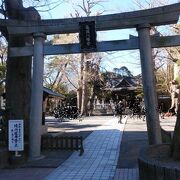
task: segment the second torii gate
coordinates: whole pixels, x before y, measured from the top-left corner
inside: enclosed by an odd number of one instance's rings
[[[143,86],[146,111],[149,143],[152,144],[156,144],[161,143],[161,133],[159,120],[157,99],[153,69],[154,69],[152,58],[152,48],[175,46],[180,45],[180,36],[170,36],[164,37],[154,36],[150,36],[150,30],[151,26],[157,26],[177,23],[180,13],[180,3],[171,5],[145,10],[102,16],[65,19],[49,20],[43,20],[35,22],[29,22],[10,20],[0,20],[1,26],[7,26],[9,34],[14,35],[32,35],[34,38],[34,45],[18,48],[9,48],[9,54],[11,57],[22,56],[34,56],[33,65],[33,75],[32,88],[31,103],[30,126],[30,159],[36,159],[40,157],[41,121],[42,111],[41,113],[43,86],[43,71],[44,61],[43,56],[48,55],[82,53],[79,43],[74,44],[48,45],[44,44],[45,36],[51,34],[74,33],[79,32],[79,22],[92,21],[96,21],[96,31],[131,28],[135,28],[138,32],[138,37],[134,37],[127,40],[121,40],[97,42],[97,49],[91,52],[118,51],[123,50],[140,49],[141,63]]]

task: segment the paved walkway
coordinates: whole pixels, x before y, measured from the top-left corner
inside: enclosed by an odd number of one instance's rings
[[[97,128],[85,139],[84,144],[85,152],[80,158],[77,153],[73,153],[72,156],[46,177],[45,180],[138,180],[139,178],[137,160],[138,154],[140,149],[144,146],[148,144],[146,122],[139,119],[130,119],[125,118],[123,119],[124,123],[119,125],[118,122],[117,117],[110,117],[109,121],[103,125]],[[175,117],[168,117],[160,120],[163,128],[168,131],[173,131],[175,122]],[[120,141],[122,140],[123,130],[124,132],[124,142]],[[122,160],[118,163],[118,158]],[[129,152],[129,157],[127,156]]]
[[[138,168],[123,168],[119,169],[116,169],[116,174],[115,172],[114,180],[138,180],[139,178]]]
[[[38,164],[41,166],[30,166],[25,168],[9,169],[0,169],[0,180],[63,180],[102,180],[138,180],[138,170],[137,159],[139,150],[147,141],[146,122],[138,119],[123,119],[124,123],[119,125],[117,117],[107,116],[95,116],[93,117],[86,117],[81,123],[76,120],[61,123],[48,120],[50,124],[50,130],[60,132],[75,133],[79,132],[87,137],[83,142],[85,151],[83,155],[79,157],[79,152],[74,152],[68,159],[64,158],[61,163],[58,163],[53,160],[49,167],[48,162],[50,162],[46,159]],[[176,118],[174,117],[169,117],[161,120],[161,126],[168,131],[173,131]],[[60,154],[64,155],[64,153],[56,153],[55,156],[56,161],[60,162],[61,160]],[[55,170],[54,167],[58,167]]]
[[[88,180],[92,179],[97,180],[109,180],[114,178],[116,172],[116,168],[119,155],[121,139],[125,123],[119,125],[116,117],[112,117],[109,121],[102,126],[99,127],[85,139],[84,144],[85,153],[80,157],[78,152],[73,153],[72,156],[45,178],[45,180],[71,180],[69,179],[76,180]],[[124,118],[124,123],[126,120]]]

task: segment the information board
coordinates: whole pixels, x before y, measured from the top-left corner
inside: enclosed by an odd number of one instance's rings
[[[9,151],[23,151],[24,149],[24,125],[23,120],[9,120],[8,137],[9,137],[8,141],[9,146],[7,147],[9,147]]]

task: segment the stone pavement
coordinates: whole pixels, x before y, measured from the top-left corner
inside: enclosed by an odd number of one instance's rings
[[[146,127],[146,123],[140,119],[134,118],[128,118],[125,126],[121,143],[119,157],[117,165],[116,172],[114,179],[115,180],[137,180],[139,179],[138,168],[138,157],[140,149],[146,146],[147,146],[148,143]]]
[[[148,146],[148,142],[147,129],[146,122],[141,120],[142,119],[137,119],[129,118],[126,123],[123,134],[119,156],[116,172],[114,179],[115,180],[138,180],[138,156],[141,148]],[[169,132],[173,132],[174,130],[175,123],[176,119],[176,115],[172,117],[165,117],[164,119],[160,119],[160,124],[163,129]]]
[[[45,180],[60,179],[60,180],[67,179],[86,179],[107,180],[111,179],[118,180],[138,180],[138,170],[137,159],[140,148],[147,145],[147,136],[146,125],[144,121],[137,119],[124,119],[125,122],[127,120],[126,124],[118,124],[117,117],[107,116],[94,116],[85,118],[81,123],[76,120],[61,122],[48,120],[49,126],[50,126],[49,130],[56,132],[79,133],[85,137],[84,143],[85,151],[83,155],[79,157],[79,152],[69,153],[68,155],[63,152],[54,152],[53,157],[45,158],[44,160],[35,162],[31,164],[26,164],[24,168],[8,169],[0,169],[0,180],[40,180],[47,179]],[[174,129],[175,117],[161,119],[161,124],[164,129],[171,131]]]
[[[85,139],[84,144],[84,154],[80,157],[77,152],[73,153],[72,156],[48,176],[44,180],[81,180],[79,179],[88,180],[93,179],[100,180],[98,179],[106,180],[113,179],[115,174],[119,153],[122,134],[124,128],[124,124],[119,124],[116,117],[109,117],[109,121],[102,126],[99,127]]]

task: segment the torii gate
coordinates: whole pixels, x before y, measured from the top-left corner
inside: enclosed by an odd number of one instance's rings
[[[176,46],[180,45],[180,36],[168,36],[164,37],[150,36],[150,27],[177,23],[180,13],[180,3],[151,9],[124,13],[91,17],[64,19],[46,20],[42,20],[34,22],[30,21],[26,22],[13,20],[0,20],[0,26],[7,26],[8,32],[11,35],[32,35],[34,38],[34,46],[27,46],[19,48],[9,48],[9,57],[24,56],[34,56],[33,63],[33,72],[32,89],[31,102],[30,125],[30,159],[36,159],[40,157],[41,121],[42,111],[41,113],[42,106],[43,68],[44,64],[43,55],[49,55],[64,54],[81,53],[80,43],[71,44],[49,45],[44,44],[45,36],[52,34],[75,33],[79,32],[79,22],[92,21],[96,21],[96,31],[97,31],[132,28],[136,28],[138,32],[138,37],[132,38],[125,40],[107,41],[97,42],[97,49],[91,52],[117,51],[124,50],[140,49],[141,64],[143,85],[145,103],[147,120],[148,135],[150,144],[156,144],[161,143],[161,133],[159,121],[157,97],[156,94],[154,77],[152,55],[152,48]]]

